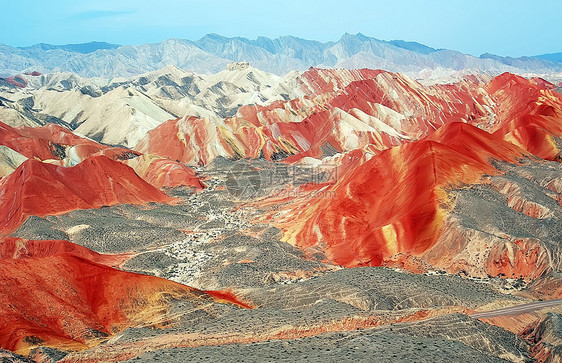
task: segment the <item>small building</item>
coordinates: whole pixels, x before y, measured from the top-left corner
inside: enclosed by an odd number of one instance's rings
[[[232,62],[227,65],[226,69],[230,71],[241,70],[243,70],[249,68],[249,62]]]

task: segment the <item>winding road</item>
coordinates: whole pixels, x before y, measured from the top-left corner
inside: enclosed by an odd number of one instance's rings
[[[515,306],[506,308],[483,312],[477,312],[469,316],[476,318],[490,318],[499,316],[510,315],[518,315],[530,312],[535,310],[539,310],[547,307],[561,305],[562,303],[562,299],[556,299],[552,300],[540,301]]]

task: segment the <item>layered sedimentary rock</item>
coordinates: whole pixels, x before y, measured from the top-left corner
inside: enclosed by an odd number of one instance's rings
[[[74,166],[93,156],[103,156],[115,161],[119,161],[129,166],[145,181],[159,189],[166,188],[185,186],[197,189],[201,189],[205,186],[196,175],[195,171],[182,163],[155,155],[151,154],[144,154],[124,148],[114,147],[104,148],[103,146],[80,144],[69,148],[67,157],[62,162],[67,166]]]
[[[398,266],[421,272],[433,269],[444,269],[454,273],[462,272],[477,276],[502,276],[516,278],[536,279],[560,267],[560,230],[556,226],[561,217],[558,184],[560,170],[558,162],[550,164],[537,158],[556,161],[560,158],[559,139],[562,135],[562,98],[547,85],[504,73],[487,84],[472,78],[472,90],[483,101],[478,101],[474,95],[457,103],[443,103],[443,97],[433,101],[425,96],[427,108],[418,116],[396,127],[409,137],[402,144],[384,151],[370,150],[374,156],[367,161],[357,159],[343,169],[334,185],[299,186],[292,194],[306,197],[270,199],[263,202],[264,207],[282,203],[284,211],[281,215],[277,207],[268,218],[285,230],[285,240],[305,250],[310,256],[320,253],[328,260],[344,266],[378,265],[385,264]],[[488,216],[493,223],[486,225],[485,217],[482,221],[461,211],[465,198],[472,203],[470,211],[476,215],[478,206],[486,206],[487,201],[477,196],[469,196],[471,184],[478,184],[491,199],[482,216]],[[387,98],[386,105],[404,113],[408,110],[409,101],[415,104],[418,92],[398,90],[402,84],[399,79],[391,83],[396,95],[409,94],[409,99],[395,104],[388,91],[379,93]],[[362,91],[360,101],[373,97],[384,73],[376,75],[378,82],[365,87],[372,92]],[[455,94],[460,93],[460,85],[439,87]],[[330,89],[338,85],[324,80],[318,89]],[[310,198],[311,191],[320,191],[330,198]],[[522,129],[534,130],[525,137],[513,138]],[[348,103],[357,105],[357,98],[348,97]],[[446,105],[445,118],[437,117]],[[480,198],[481,204],[474,204],[473,198]],[[349,83],[360,89],[361,82]],[[502,210],[506,208],[513,210],[506,214]]]
[[[560,161],[560,146],[556,139],[562,135],[562,125],[560,121],[562,117],[562,97],[559,93],[551,91],[552,84],[541,82],[536,83],[523,78],[508,74],[504,74],[495,78],[488,84],[487,89],[497,103],[497,115],[500,122],[490,130],[496,134],[543,159]]]
[[[104,256],[65,241],[30,241],[18,239],[6,239],[1,242],[0,271],[5,278],[0,283],[1,290],[0,347],[16,352],[27,354],[36,346],[53,347],[66,350],[80,350],[96,344],[103,339],[128,327],[137,325],[159,327],[166,326],[172,300],[183,301],[194,308],[217,301],[239,304],[235,297],[215,292],[211,294],[160,278],[130,273],[111,268],[106,264],[113,264],[123,258],[118,256]]]
[[[71,146],[83,144],[94,147],[106,148],[97,143],[76,135],[72,132],[58,125],[50,124],[43,127],[25,127],[15,128],[0,122],[0,144],[13,150],[29,158],[37,158],[41,160],[56,159],[60,160],[66,158],[66,149]]]
[[[559,124],[561,97],[543,84],[508,74],[502,75],[487,83],[485,78],[467,77],[455,84],[426,87],[402,75],[379,71],[363,70],[352,71],[310,69],[295,80],[304,97],[295,100],[274,102],[267,106],[242,106],[235,116],[220,121],[190,116],[167,122],[151,131],[135,148],[141,152],[157,154],[191,164],[207,164],[218,156],[235,159],[264,157],[270,160],[285,159],[291,163],[305,157],[324,158],[328,149],[339,153],[362,148],[374,153],[426,136],[446,123],[457,121],[466,122],[499,136],[540,157],[552,160],[558,157],[559,150],[554,139],[561,131]],[[519,108],[525,112],[516,112]]]
[[[351,170],[338,180],[330,189],[334,194],[332,198],[325,198],[293,211],[297,215],[285,218],[298,221],[288,229],[286,235],[287,241],[307,250],[309,254],[319,251],[325,252],[328,259],[344,266],[379,265],[386,259],[399,253],[419,254],[433,245],[439,236],[440,227],[447,211],[445,205],[450,202],[446,189],[472,182],[478,182],[483,175],[493,173],[492,158],[501,160],[514,161],[523,154],[518,148],[492,135],[464,123],[449,123],[427,138],[385,151]]]
[[[204,187],[193,170],[175,161],[163,159],[154,155],[147,155],[139,157],[143,154],[124,148],[107,146],[77,135],[65,128],[52,124],[42,127],[11,127],[0,122],[0,177],[4,177],[10,174],[28,158],[37,159],[52,164],[67,166],[74,166],[93,156],[103,156],[115,161],[119,161],[133,165],[136,172],[144,179],[158,188],[184,186],[192,187],[196,189]]]
[[[179,162],[154,155],[149,154],[136,157],[127,161],[126,164],[132,167],[138,175],[150,184],[158,188],[170,188],[184,186],[191,187],[197,190],[203,189],[205,185],[196,175],[194,170]]]
[[[250,104],[264,105],[273,101],[297,97],[292,90],[291,81],[294,77],[290,75],[284,78],[250,67],[239,71],[225,71],[210,75],[201,75],[169,66],[159,70],[128,79],[92,79],[82,78],[70,73],[57,73],[38,76],[22,75],[26,82],[25,88],[2,87],[0,80],[0,96],[4,101],[0,103],[0,120],[12,126],[35,126],[56,123],[103,143],[133,147],[151,129],[172,118],[189,115],[219,119],[233,115],[240,106]]]
[[[89,158],[77,165],[69,168],[45,163],[33,159],[29,159],[23,163],[11,174],[0,181],[2,208],[0,212],[0,234],[5,235],[17,228],[30,215],[42,216],[59,214],[77,209],[97,208],[122,203],[145,204],[149,202],[170,203],[174,200],[140,178],[132,169],[125,165],[102,156],[97,156]]]

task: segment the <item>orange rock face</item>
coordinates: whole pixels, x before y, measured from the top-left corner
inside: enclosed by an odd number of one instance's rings
[[[135,325],[165,327],[170,299],[187,300],[196,305],[218,301],[243,307],[249,307],[238,301],[234,294],[222,292],[205,292],[160,278],[121,271],[107,266],[121,261],[124,256],[104,256],[66,241],[32,241],[11,238],[2,240],[0,254],[0,272],[4,277],[0,282],[0,347],[27,355],[30,349],[38,345],[56,347],[60,349],[80,350],[96,344],[98,340]]]
[[[78,136],[66,129],[54,124],[49,124],[46,126],[35,128],[30,127],[14,128],[0,122],[0,144],[10,148],[29,158],[35,157],[41,160],[52,159],[62,159],[64,156],[59,148],[63,149],[68,146],[83,144],[85,148],[96,148],[100,150],[106,147],[92,141]]]
[[[97,208],[121,203],[144,204],[150,202],[168,203],[175,201],[144,181],[129,167],[119,162],[113,161],[103,156],[94,156],[73,167],[68,168],[44,163],[31,159],[27,160],[15,171],[0,182],[0,199],[3,207],[0,211],[0,235],[6,235],[19,226],[29,215],[42,216],[59,214],[78,209]]]
[[[165,188],[170,188],[182,186],[192,187],[196,190],[200,190],[205,188],[205,186],[192,169],[181,163],[172,160],[159,157],[152,155],[143,155],[126,161],[126,164],[132,167],[138,175],[150,184],[160,189]]]
[[[491,158],[515,161],[521,154],[520,149],[484,131],[463,123],[449,123],[427,138],[385,151],[346,173],[331,190],[335,196],[307,204],[306,211],[299,215],[297,223],[288,222],[286,227],[290,242],[310,252],[317,250],[324,252],[329,260],[345,266],[380,265],[384,259],[398,253],[419,254],[432,246],[437,239],[448,200],[445,189],[479,181],[483,174],[495,173],[495,168],[490,164]]]

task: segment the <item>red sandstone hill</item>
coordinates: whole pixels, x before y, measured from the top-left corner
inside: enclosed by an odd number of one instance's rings
[[[560,139],[562,135],[562,98],[546,84],[504,73],[487,84],[473,84],[481,92],[488,91],[486,111],[476,107],[479,103],[472,100],[459,103],[469,107],[465,115],[478,115],[459,122],[454,122],[462,112],[450,104],[443,126],[437,125],[434,111],[446,106],[437,101],[426,98],[428,107],[424,115],[411,123],[402,124],[400,130],[407,132],[409,125],[437,127],[435,132],[422,131],[423,137],[375,154],[369,161],[357,157],[340,170],[338,183],[333,186],[315,185],[300,186],[300,191],[322,190],[330,194],[331,198],[285,198],[281,200],[269,199],[261,204],[266,206],[291,202],[283,208],[291,212],[275,220],[285,231],[285,240],[303,249],[310,255],[320,252],[330,261],[349,267],[366,265],[397,264],[402,267],[422,271],[428,267],[446,269],[452,272],[466,271],[478,275],[538,278],[552,269],[547,245],[536,240],[515,236],[480,236],[481,231],[467,231],[450,213],[455,204],[449,190],[486,182],[489,175],[501,174],[493,162],[499,160],[514,164],[521,158],[560,160]],[[523,197],[520,185],[495,179],[490,184],[506,196],[508,207],[533,218],[546,218],[556,212]],[[367,109],[368,102],[360,105],[367,98],[382,100],[389,92],[381,92],[380,97],[366,89],[374,90],[381,84],[371,80],[351,82],[364,97],[358,97],[348,94],[352,109]],[[386,107],[407,107],[409,101],[395,102],[392,97],[386,100]],[[547,194],[559,204],[561,190],[551,187]],[[538,180],[541,186],[558,186],[559,178]],[[412,256],[421,256],[416,266],[411,265]],[[487,256],[483,262],[469,260],[477,256]],[[391,85],[395,90],[402,84],[399,78]],[[453,86],[439,86],[443,89],[459,91]],[[407,91],[414,99],[420,94]],[[394,98],[402,97],[402,93],[395,93]],[[411,137],[416,133],[410,129]]]
[[[73,167],[65,167],[48,164],[32,159],[26,161],[11,174],[0,181],[0,198],[2,207],[0,211],[0,235],[6,235],[19,226],[30,215],[41,216],[61,214],[77,209],[96,208],[123,203],[144,204],[151,202],[169,203],[175,201],[143,180],[129,167],[119,162],[113,161],[103,156],[94,156]]]
[[[70,131],[54,124],[36,128],[28,127],[13,128],[0,122],[0,144],[9,148],[28,158],[36,158],[40,160],[47,160],[51,163],[58,163],[62,165],[71,166],[77,165],[91,156],[102,155],[112,160],[124,162],[130,164],[140,176],[150,184],[158,188],[184,186],[202,190],[204,186],[198,178],[193,170],[173,160],[164,160],[160,157],[149,155],[139,158],[143,154],[128,149],[116,147],[110,147],[76,135]],[[139,160],[128,161],[135,158]]]
[[[0,273],[3,277],[0,281],[0,347],[26,355],[34,347],[40,345],[66,350],[79,350],[97,344],[100,340],[131,326],[165,327],[171,300],[182,300],[198,306],[215,302],[227,303],[248,308],[233,295],[225,292],[205,292],[160,278],[121,271],[107,266],[119,260],[120,256],[106,256],[98,254],[66,241],[32,241],[11,238],[0,241]]]
[[[362,148],[374,154],[400,144],[425,137],[446,123],[464,122],[494,133],[540,157],[552,160],[558,157],[560,151],[554,139],[562,130],[558,121],[562,113],[562,97],[544,83],[526,79],[506,73],[488,82],[481,78],[468,76],[456,84],[425,86],[402,75],[381,71],[359,70],[328,70],[310,69],[299,78],[299,85],[305,94],[303,98],[287,101],[276,101],[267,106],[242,106],[234,117],[219,121],[189,116],[169,121],[148,132],[147,136],[136,145],[136,150],[191,164],[207,164],[219,156],[236,159],[265,157],[270,160],[286,159],[287,163],[297,161],[307,156],[321,158],[328,148],[343,153]]]
[[[449,123],[427,138],[387,150],[364,163],[349,169],[330,190],[336,194],[331,198],[320,199],[302,205],[307,210],[299,214],[293,222],[287,217],[287,240],[311,254],[318,250],[325,253],[329,260],[348,267],[368,265],[377,266],[390,256],[400,253],[414,254],[423,252],[434,244],[439,236],[439,230],[446,210],[443,206],[448,202],[446,189],[480,181],[483,175],[497,173],[491,163],[493,159],[514,162],[522,155],[522,150],[496,136],[464,123]]]
[[[53,124],[49,124],[45,126],[36,128],[28,127],[14,128],[0,122],[0,144],[10,148],[29,158],[37,158],[41,160],[54,159],[62,159],[65,155],[65,147],[82,144],[92,147],[107,148],[91,140],[83,138],[60,126]]]
[[[41,216],[59,214],[78,209],[98,208],[102,206],[124,203],[143,204],[150,202],[168,203],[174,200],[157,190],[166,187],[185,186],[201,190],[204,186],[193,170],[177,162],[135,152],[122,148],[112,148],[78,136],[68,130],[56,125],[52,125],[36,128],[27,127],[15,128],[0,123],[0,144],[28,158],[16,169],[8,168],[8,175],[0,180],[0,198],[3,207],[0,211],[0,235],[6,235],[19,226],[30,215]],[[67,168],[61,165],[72,165]]]
[[[560,148],[555,141],[555,137],[561,138],[562,134],[562,95],[551,91],[549,86],[542,83],[536,83],[521,77],[506,73],[495,78],[486,87],[498,103],[498,116],[502,122],[493,127],[490,131],[502,136],[509,141],[544,159],[553,160],[560,159]]]
[[[72,165],[76,165],[92,156],[104,156],[112,160],[120,161],[133,168],[138,175],[147,182],[159,189],[183,186],[190,187],[199,190],[203,189],[204,185],[193,170],[182,163],[151,154],[144,154],[128,149],[115,147],[107,148],[100,146],[84,144],[80,144],[70,148],[68,154],[68,163]]]

